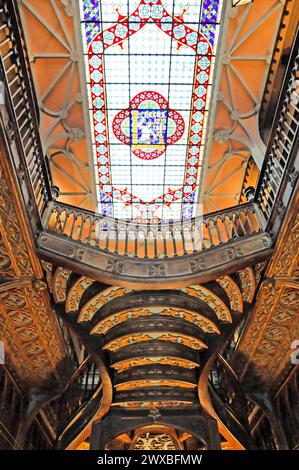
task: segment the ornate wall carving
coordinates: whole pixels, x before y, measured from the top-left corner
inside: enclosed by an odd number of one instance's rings
[[[56,320],[51,308],[46,283],[42,281],[43,275],[41,266],[33,250],[28,228],[24,223],[23,215],[20,211],[20,202],[14,184],[14,175],[10,173],[10,169],[6,164],[3,152],[4,146],[2,145],[0,168],[0,279],[19,281],[19,287],[0,292],[0,324],[1,338],[4,342],[6,353],[20,380],[26,385],[34,388],[47,386],[61,380],[63,376],[60,368],[66,355],[60,332],[57,327]],[[25,278],[28,282],[26,287],[22,287]]]
[[[30,257],[24,241],[21,228],[18,223],[18,219],[4,174],[4,168],[0,166],[0,186],[1,190],[0,195],[0,276],[8,277],[7,276],[13,277],[23,275],[32,276],[34,275],[34,271]]]
[[[290,234],[283,247],[281,255],[278,260],[277,264],[274,271],[275,276],[282,276],[299,277],[299,264],[298,260],[299,246],[299,213],[298,213],[291,231]]]
[[[240,344],[240,350],[246,354],[248,361],[252,362],[267,385],[274,389],[278,388],[293,366],[291,362],[291,345],[292,341],[299,338],[299,324],[298,320],[299,302],[298,277],[299,271],[298,266],[299,234],[298,195],[293,202],[289,210],[280,233],[275,253],[266,271],[266,279],[261,285],[257,298],[251,322],[247,331]]]
[[[242,348],[250,360],[255,364],[263,379],[270,386],[275,383],[277,378],[288,364],[290,365],[291,345],[292,341],[299,338],[298,310],[299,304],[299,291],[291,288],[269,286],[265,285],[262,289],[257,302],[254,319]]]

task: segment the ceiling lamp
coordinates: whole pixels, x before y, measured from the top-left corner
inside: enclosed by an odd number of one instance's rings
[[[253,0],[232,0],[232,7],[235,7],[248,4],[251,3],[253,3]]]

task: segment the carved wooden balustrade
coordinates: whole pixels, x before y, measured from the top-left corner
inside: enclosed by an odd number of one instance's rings
[[[238,437],[239,434],[243,438],[243,442],[247,443],[247,448],[254,448],[254,442],[251,438],[248,417],[247,400],[238,378],[233,370],[223,357],[219,354],[210,372],[209,384],[209,388],[212,404],[216,412],[224,423],[233,430]]]
[[[161,222],[157,224],[135,222],[109,218],[63,204],[54,202],[49,205],[44,217],[44,225],[47,232],[56,234],[80,243],[85,246],[106,252],[138,259],[168,259],[195,253],[199,253],[229,242],[251,236],[262,231],[261,223],[257,207],[251,203],[238,207],[190,220]]]
[[[55,447],[60,448],[64,448],[76,437],[77,437],[90,421],[91,417],[95,416],[97,412],[101,407],[102,401],[102,384],[99,371],[96,364],[89,354],[78,368],[70,379],[65,390],[57,404],[59,403],[57,413],[58,418],[57,435]]]
[[[256,199],[264,215],[268,225],[273,224],[273,218],[275,205],[283,188],[287,185],[289,179],[291,183],[298,175],[298,161],[296,166],[295,160],[298,149],[299,104],[299,73],[298,30],[297,33],[297,39],[294,44],[283,86],[281,91],[278,109],[272,126],[272,130],[267,151],[262,169],[260,178],[256,193],[257,195]],[[287,201],[282,201],[285,207]],[[287,173],[289,178],[285,177]]]
[[[298,365],[294,367],[276,392],[271,397],[271,392],[268,393],[255,368],[252,364],[248,376],[240,381],[233,368],[226,361],[219,353],[210,371],[209,382],[209,389],[212,405],[222,421],[226,425],[238,436],[243,437],[243,442],[247,442],[250,448],[257,448],[265,450],[278,450],[297,449],[299,440],[298,427],[298,394],[299,384]]]
[[[51,194],[51,185],[38,130],[38,112],[22,28],[15,0],[0,0],[1,26],[0,31],[1,72],[5,93],[5,109],[2,113],[1,122],[6,138],[9,157],[12,162],[25,203],[39,255],[53,263],[68,266],[73,270],[105,282],[124,285],[140,283],[142,288],[155,288],[162,283],[164,287],[189,283],[193,280],[204,282],[226,272],[230,272],[254,263],[271,255],[277,234],[297,177],[299,168],[298,155],[298,31],[291,54],[283,87],[278,103],[271,136],[254,201],[244,205],[224,210],[188,221],[172,221],[155,224],[145,224],[108,218],[54,201]]]

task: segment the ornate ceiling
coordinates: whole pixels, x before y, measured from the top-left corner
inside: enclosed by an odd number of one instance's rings
[[[210,107],[201,179],[199,179],[199,193],[204,206],[204,211],[209,212],[234,205],[240,200],[244,178],[248,166],[255,168],[251,155],[259,168],[262,162],[265,146],[260,137],[258,126],[259,111],[275,40],[284,2],[272,0],[261,0],[248,5],[230,10],[228,1],[221,29],[223,39],[215,61],[213,85],[213,99]],[[61,190],[60,200],[93,210],[96,206],[96,196],[92,156],[87,96],[86,91],[78,2],[69,0],[45,0],[42,4],[37,0],[23,0],[19,2],[41,113],[41,132],[45,150],[49,158],[53,181]],[[129,104],[119,106],[119,112]]]
[[[253,299],[259,277],[259,269],[246,268],[232,276],[224,276],[204,285],[193,285],[180,290],[138,291],[116,286],[110,287],[61,267],[53,269],[51,288],[56,305],[56,310],[64,321],[81,338],[88,350],[101,359],[102,366],[110,378],[109,385],[111,392],[109,413],[115,414],[125,412],[156,409],[170,410],[187,410],[198,406],[203,388],[199,388],[199,379],[209,358],[216,354],[225,343],[228,337],[235,329],[239,321],[244,318]],[[230,433],[222,427],[220,419],[220,427],[225,437],[235,446],[240,446]],[[88,429],[86,434],[82,434],[82,439],[87,437]]]

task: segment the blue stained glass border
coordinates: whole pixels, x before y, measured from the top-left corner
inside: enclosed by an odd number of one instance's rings
[[[82,2],[83,6],[83,12],[85,24],[85,30],[87,45],[91,42],[94,37],[100,32],[100,25],[98,22],[100,18],[100,4],[99,0],[86,0]]]
[[[220,0],[203,0],[202,8],[201,21],[200,31],[212,45],[214,45],[217,26],[217,20]]]
[[[99,190],[99,199],[101,206],[101,214],[105,216],[113,217],[113,210],[112,199],[106,194],[103,191]]]
[[[193,211],[195,196],[195,191],[193,191],[190,195],[184,198],[183,197],[182,210],[182,218],[183,220],[190,219],[194,216]]]

